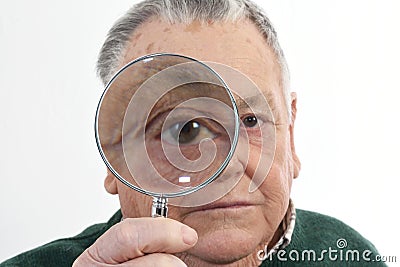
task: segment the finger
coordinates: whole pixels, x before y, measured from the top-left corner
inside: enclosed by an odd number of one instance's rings
[[[112,227],[104,234],[91,246],[84,252],[84,257],[88,257],[95,262],[100,262],[110,264],[116,264],[126,262],[132,259],[151,253],[161,252],[168,253],[175,253],[184,251],[193,246],[197,241],[197,233],[191,228],[175,220],[164,218],[133,218],[131,219],[126,219],[122,222],[117,224]]]
[[[154,254],[149,254],[129,261],[121,264],[117,266],[126,267],[172,267],[170,266],[179,267],[187,267],[187,265],[181,260],[175,256],[170,254],[160,253],[152,253]]]

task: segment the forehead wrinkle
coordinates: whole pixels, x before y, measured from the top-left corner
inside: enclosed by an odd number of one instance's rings
[[[281,98],[282,90],[279,84],[280,70],[276,66],[274,58],[269,57],[265,60],[272,62],[272,67],[264,61],[260,69],[260,65],[255,65],[252,59],[244,57],[235,57],[229,59],[228,66],[238,71],[252,82],[257,87],[260,94],[246,97],[236,97],[238,107],[246,109],[246,108],[259,106],[257,104],[264,102],[263,97],[268,104],[271,110],[275,114],[280,115],[282,103]],[[267,81],[269,85],[267,89],[261,90],[260,85],[264,83],[264,88]],[[245,100],[244,102],[241,98]]]

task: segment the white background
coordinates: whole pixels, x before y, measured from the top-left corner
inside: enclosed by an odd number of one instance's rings
[[[0,261],[54,239],[75,235],[91,224],[106,221],[118,208],[118,197],[108,195],[103,188],[105,169],[96,149],[93,127],[95,109],[103,87],[95,75],[95,60],[106,33],[114,21],[132,5],[133,0],[105,1],[83,1],[21,0],[0,2],[0,242]],[[382,255],[400,258],[398,225],[400,136],[399,117],[400,85],[399,78],[400,46],[399,30],[400,22],[400,6],[398,1],[372,1],[271,0],[261,2],[276,27],[292,73],[292,89],[298,92],[298,117],[296,127],[297,150],[302,162],[301,176],[294,183],[293,198],[297,207],[316,211],[337,217],[356,229],[375,244]]]

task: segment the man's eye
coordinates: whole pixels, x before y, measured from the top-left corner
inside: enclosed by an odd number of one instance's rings
[[[249,115],[251,116],[247,116],[242,120],[245,126],[251,128],[257,126],[258,122],[257,117],[254,115]]]
[[[186,123],[177,123],[173,125],[165,131],[162,135],[163,140],[169,143],[174,144],[196,144],[200,143],[203,139],[211,139],[215,137],[215,136],[207,127],[203,125],[199,122],[193,120]]]

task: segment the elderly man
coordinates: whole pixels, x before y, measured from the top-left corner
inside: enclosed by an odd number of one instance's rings
[[[170,206],[169,218],[147,218],[152,199],[128,188],[109,172],[105,180],[105,188],[110,193],[119,195],[121,209],[107,223],[91,226],[76,237],[58,240],[18,256],[5,262],[0,266],[82,266],[261,266],[310,266],[314,265],[333,266],[363,266],[370,263],[374,266],[385,265],[375,261],[377,252],[373,245],[352,229],[336,219],[316,213],[295,209],[290,198],[292,180],[298,176],[301,164],[295,152],[294,139],[294,124],[296,117],[296,93],[289,93],[288,69],[274,30],[265,14],[250,0],[219,0],[207,1],[185,0],[145,0],[132,8],[112,27],[100,53],[98,64],[98,72],[105,85],[117,70],[132,60],[147,54],[166,52],[189,56],[202,61],[212,61],[232,67],[248,77],[256,84],[268,101],[275,119],[276,135],[276,150],[272,165],[264,182],[253,193],[248,190],[259,156],[258,143],[250,144],[252,151],[240,180],[233,189],[216,202],[220,205],[206,205],[202,209],[187,207]],[[239,109],[238,113],[243,123],[241,127],[251,136],[261,119],[244,109]],[[238,160],[232,164],[244,164]]]

